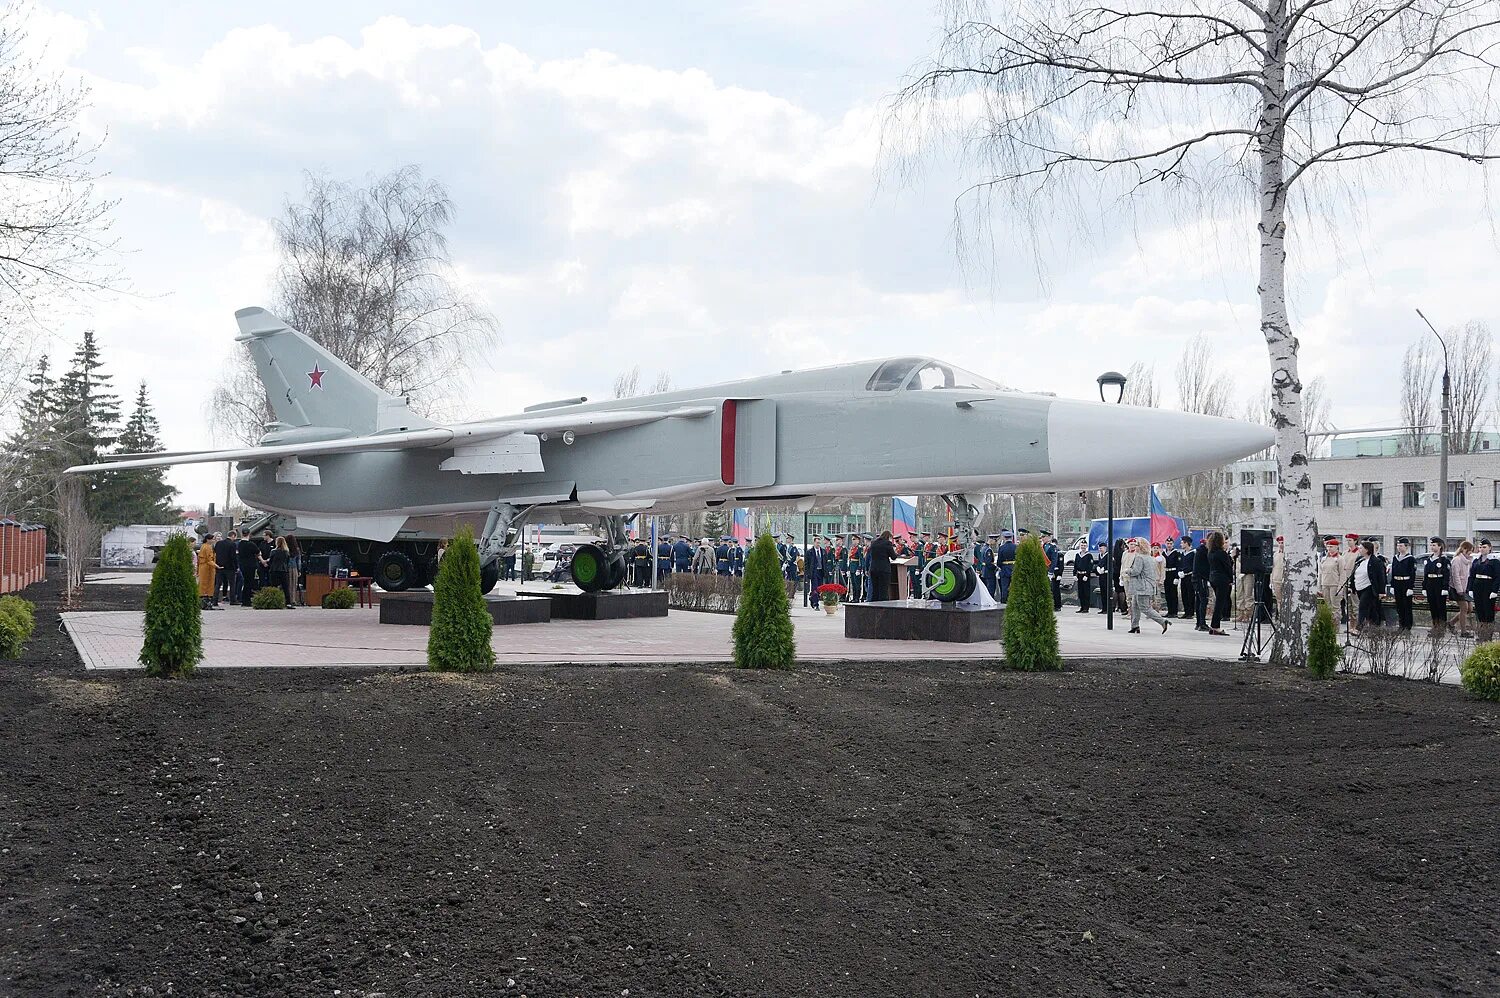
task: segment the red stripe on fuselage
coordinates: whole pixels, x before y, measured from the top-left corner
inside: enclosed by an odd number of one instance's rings
[[[721,428],[721,477],[723,484],[732,486],[735,482],[736,420],[737,401],[733,400],[725,400],[722,407]]]

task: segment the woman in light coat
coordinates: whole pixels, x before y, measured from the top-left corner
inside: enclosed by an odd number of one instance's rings
[[[1124,584],[1128,597],[1131,625],[1129,633],[1140,633],[1139,621],[1142,614],[1160,624],[1164,634],[1171,623],[1155,609],[1152,603],[1159,586],[1157,564],[1143,547],[1143,542],[1136,539],[1134,555],[1123,567]]]

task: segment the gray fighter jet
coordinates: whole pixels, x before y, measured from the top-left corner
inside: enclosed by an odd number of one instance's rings
[[[938,360],[916,357],[856,362],[605,402],[574,398],[534,405],[512,415],[447,425],[429,422],[263,308],[245,308],[235,316],[276,416],[257,447],[116,457],[105,463],[68,469],[80,473],[208,462],[238,462],[236,490],[253,507],[295,515],[300,527],[380,541],[391,539],[411,515],[488,512],[479,545],[486,592],[493,585],[508,536],[526,522],[571,522],[597,516],[608,540],[574,555],[573,578],[586,591],[613,589],[624,576],[625,521],[629,516],[772,503],[810,506],[850,495],[943,495],[955,513],[962,550],[969,550],[983,492],[1075,490],[1162,482],[1224,464],[1272,445],[1272,431],[1243,422],[1162,410],[1076,401],[1016,391]],[[940,600],[965,599],[975,586],[965,557],[930,563],[925,587]]]

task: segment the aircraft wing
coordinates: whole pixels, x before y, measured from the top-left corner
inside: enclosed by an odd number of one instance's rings
[[[703,418],[717,411],[710,404],[662,410],[621,410],[572,413],[560,412],[415,430],[217,450],[131,455],[121,460],[103,459],[101,463],[70,467],[65,473],[78,474],[200,463],[245,462],[255,463],[321,455],[423,448],[453,448],[454,456],[444,461],[441,468],[466,473],[486,473],[542,471],[538,443],[548,435],[569,432],[582,435],[638,426],[670,418]]]

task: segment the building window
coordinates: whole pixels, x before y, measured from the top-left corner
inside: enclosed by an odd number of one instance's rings
[[[1466,495],[1466,483],[1462,480],[1448,482],[1448,499],[1447,504],[1450,509],[1460,509],[1465,507]]]
[[[1268,486],[1273,486],[1277,484],[1277,470],[1267,470],[1262,472],[1262,484]]]
[[[1256,479],[1255,471],[1242,471],[1240,475],[1240,484],[1246,486],[1254,486]]]
[[[1275,513],[1277,505],[1277,499],[1268,497],[1262,499],[1262,512],[1269,513]]]
[[[1361,505],[1365,508],[1381,508],[1383,500],[1383,487],[1381,483],[1364,483],[1361,488]]]
[[[1425,482],[1403,482],[1402,508],[1418,508],[1424,506],[1423,494],[1425,490]]]
[[[1255,510],[1255,500],[1252,498],[1242,498],[1240,501],[1240,511],[1244,514],[1253,514]]]
[[[1341,485],[1338,483],[1328,483],[1323,486],[1323,507],[1328,508],[1339,507],[1341,504],[1340,495]]]
[[[1231,490],[1234,486],[1234,476],[1233,472],[1224,472],[1223,477],[1224,487]]]
[[[1494,508],[1500,509],[1500,479],[1498,479],[1494,482],[1493,489],[1493,504]]]

